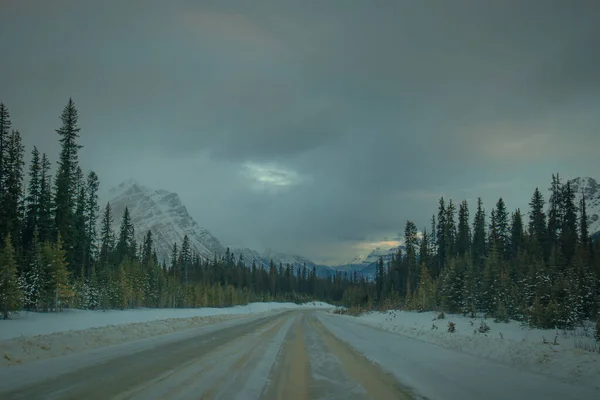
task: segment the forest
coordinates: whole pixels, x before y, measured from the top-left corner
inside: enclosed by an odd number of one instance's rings
[[[182,243],[168,244],[174,248],[169,263],[157,259],[152,231],[144,232],[142,244],[136,242],[135,228],[126,208],[117,232],[112,229],[114,217],[109,203],[101,210],[98,203],[99,177],[92,171],[84,173],[79,165],[80,153],[78,115],[74,102],[70,99],[60,115],[61,125],[56,131],[61,150],[54,169],[48,155],[33,147],[27,169],[24,162],[25,150],[18,130],[13,130],[7,106],[0,104],[0,301],[0,309],[4,318],[23,309],[44,312],[56,312],[65,308],[118,309],[141,307],[222,307],[258,301],[295,301],[320,300],[343,306],[356,312],[394,308],[422,311],[437,310],[474,316],[484,315],[500,321],[517,320],[536,328],[573,328],[585,320],[597,319],[600,308],[600,243],[589,233],[585,196],[579,202],[568,181],[564,184],[558,174],[552,175],[547,202],[539,188],[534,189],[526,215],[519,209],[509,212],[501,197],[488,215],[479,197],[472,221],[467,200],[457,204],[441,197],[429,228],[419,231],[413,222],[407,221],[404,229],[405,247],[388,264],[379,259],[375,280],[342,270],[326,278],[318,277],[314,268],[270,264],[268,268],[245,261],[228,251],[211,259],[203,259],[191,249],[186,236]]]

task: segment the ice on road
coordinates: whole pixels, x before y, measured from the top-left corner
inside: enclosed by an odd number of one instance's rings
[[[320,311],[294,310],[270,315],[230,321],[150,340],[131,342],[70,356],[52,358],[25,365],[0,368],[0,399],[267,399],[323,399],[455,399],[537,398],[578,399],[596,398],[594,393],[537,375],[526,375],[494,363],[365,326]]]

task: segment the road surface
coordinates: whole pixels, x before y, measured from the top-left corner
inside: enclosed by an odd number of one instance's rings
[[[0,368],[0,399],[117,399],[267,399],[301,400],[308,399],[336,400],[373,399],[462,399],[598,399],[598,394],[538,375],[530,374],[485,360],[356,323],[351,320],[319,311],[286,311],[279,314],[246,318],[146,340],[142,340],[19,366]]]
[[[123,355],[3,393],[0,383],[0,399],[113,399],[117,400],[134,399],[292,399],[413,399],[408,390],[401,387],[395,379],[332,335],[316,317],[315,312],[293,311],[252,320],[248,323],[238,324],[177,341]],[[44,360],[47,364],[61,360]]]

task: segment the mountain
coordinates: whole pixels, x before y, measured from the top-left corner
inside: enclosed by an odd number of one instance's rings
[[[331,267],[323,265],[317,265],[312,261],[304,257],[296,255],[292,255],[276,252],[269,250],[261,254],[258,251],[247,248],[243,248],[239,249],[231,249],[236,259],[241,255],[245,264],[250,266],[254,262],[258,266],[266,268],[270,266],[271,259],[278,268],[281,263],[284,267],[289,264],[293,266],[295,270],[300,270],[305,264],[309,272],[314,266],[318,276],[325,277],[334,273],[335,272]]]
[[[600,231],[600,184],[594,179],[590,177],[579,177],[569,181],[574,191],[577,195],[577,206],[579,206],[579,202],[583,195],[585,195],[586,203],[586,209],[588,217],[589,231],[592,234]]]
[[[354,273],[356,270],[360,276],[361,275],[371,279],[375,277],[376,265],[380,257],[383,258],[384,264],[387,264],[397,253],[400,248],[403,252],[405,250],[405,246],[399,246],[387,249],[377,248],[366,255],[357,257],[345,264],[335,266],[330,268],[342,272]]]
[[[114,216],[114,230],[118,232],[124,210],[128,207],[135,229],[135,240],[141,244],[148,230],[152,231],[154,243],[159,261],[170,261],[173,243],[181,244],[185,235],[189,238],[191,248],[204,258],[212,258],[216,255],[225,254],[225,248],[210,232],[196,223],[191,217],[177,194],[163,190],[155,190],[143,186],[134,180],[127,180],[109,191],[111,208]]]
[[[135,240],[141,244],[148,230],[152,231],[156,251],[159,260],[170,262],[173,243],[181,244],[185,235],[189,238],[191,249],[196,252],[202,257],[211,259],[215,256],[225,255],[226,247],[206,229],[197,224],[190,215],[177,194],[164,190],[155,190],[146,187],[131,179],[120,184],[109,191],[110,202],[114,218],[113,229],[118,232],[124,210],[128,207],[135,229]],[[271,259],[277,266],[291,264],[297,269],[305,265],[310,269],[315,265],[318,276],[328,276],[334,272],[330,267],[317,265],[305,257],[269,251],[262,254],[255,250],[247,248],[231,250],[237,259],[242,254],[245,264],[250,266],[254,260],[258,266],[268,267]]]

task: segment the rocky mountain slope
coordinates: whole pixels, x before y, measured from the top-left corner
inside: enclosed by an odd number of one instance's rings
[[[159,260],[170,261],[173,243],[181,244],[186,234],[190,241],[191,248],[205,258],[212,258],[216,254],[225,254],[225,248],[210,232],[196,223],[191,217],[177,194],[163,190],[156,190],[145,187],[133,180],[129,180],[110,190],[110,202],[114,217],[114,228],[117,233],[124,210],[128,207],[135,229],[136,242],[141,243],[148,230],[152,231],[157,254]]]
[[[146,187],[131,179],[120,184],[109,192],[110,202],[114,218],[113,229],[118,232],[124,210],[128,207],[135,229],[136,242],[141,243],[148,230],[152,231],[157,254],[159,260],[170,262],[173,243],[181,244],[185,235],[189,237],[191,249],[196,252],[202,257],[212,259],[215,255],[220,256],[226,253],[226,247],[206,229],[197,224],[190,215],[177,194],[163,190],[156,190]],[[247,248],[241,249],[231,249],[236,259],[242,255],[246,265],[250,266],[254,260],[258,266],[268,267],[271,259],[276,265],[289,263],[297,269],[305,265],[310,269],[315,266],[320,277],[334,272],[330,267],[317,265],[309,259],[299,256],[270,251],[263,253]]]

